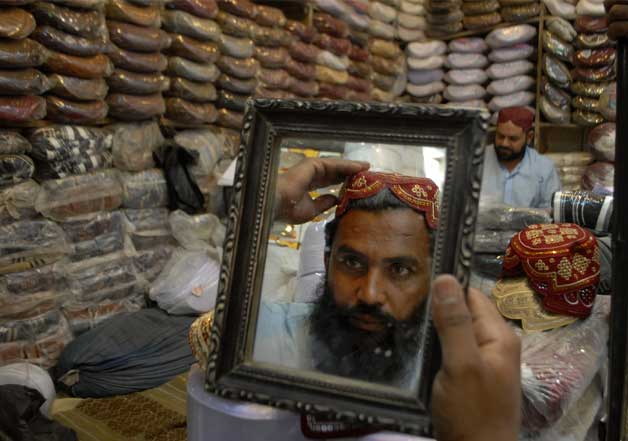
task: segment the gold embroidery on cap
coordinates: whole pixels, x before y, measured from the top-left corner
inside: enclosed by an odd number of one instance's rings
[[[572,276],[573,272],[573,268],[571,264],[567,258],[563,257],[559,263],[557,267],[558,267],[558,269],[557,273],[564,279],[570,279]]]

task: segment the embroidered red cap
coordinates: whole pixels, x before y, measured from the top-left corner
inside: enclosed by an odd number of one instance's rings
[[[543,297],[543,307],[550,312],[586,318],[591,312],[595,298],[600,277],[599,251],[596,238],[591,232],[575,224],[562,223],[556,224],[530,225],[513,237],[504,257],[503,276],[516,276],[525,273],[532,288]]]
[[[534,113],[529,109],[525,107],[510,107],[500,110],[498,117],[498,124],[506,123],[511,122],[517,126],[522,128],[525,133],[532,128],[534,120]]]
[[[414,177],[391,173],[365,171],[353,175],[346,180],[340,192],[338,205],[336,211],[336,217],[339,217],[346,212],[348,205],[351,200],[368,198],[377,194],[384,189],[388,188],[397,198],[409,207],[423,214],[430,229],[436,229],[438,225],[439,211],[439,188],[431,179],[422,177]]]

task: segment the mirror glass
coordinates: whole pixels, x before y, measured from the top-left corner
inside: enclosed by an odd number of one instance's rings
[[[430,228],[424,215],[400,202],[393,192],[386,190],[387,194],[352,202],[340,217],[335,218],[335,207],[304,224],[296,225],[275,221],[270,230],[252,357],[254,361],[300,370],[312,371],[399,388],[413,394],[420,381],[418,367],[421,355],[421,332],[433,268],[432,255],[437,226]],[[281,153],[277,176],[306,158],[339,158],[369,161],[371,170],[432,179],[442,195],[446,169],[446,148],[437,146],[414,146],[327,139],[282,138],[279,145]],[[338,196],[341,185],[311,191],[312,198],[328,193]]]

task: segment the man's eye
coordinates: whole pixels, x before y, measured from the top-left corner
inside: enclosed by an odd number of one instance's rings
[[[409,275],[411,271],[411,270],[408,266],[401,264],[393,264],[391,267],[393,274],[399,277],[404,277]]]
[[[359,270],[363,267],[362,262],[358,259],[348,256],[343,256],[338,260],[346,267],[352,270]]]

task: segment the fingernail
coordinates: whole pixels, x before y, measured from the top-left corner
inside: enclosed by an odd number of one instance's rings
[[[460,300],[460,296],[458,290],[450,284],[446,283],[439,283],[434,285],[433,292],[433,296],[436,303],[445,305],[450,304],[455,304]]]

